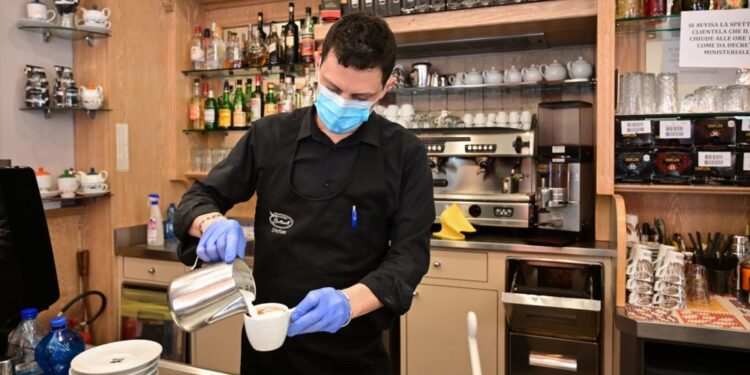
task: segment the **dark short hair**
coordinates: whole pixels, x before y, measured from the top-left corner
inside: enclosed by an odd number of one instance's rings
[[[395,37],[385,21],[373,15],[362,13],[352,13],[345,16],[333,24],[326,36],[322,46],[322,61],[324,61],[329,52],[333,50],[339,63],[345,67],[351,67],[360,70],[379,68],[382,74],[382,84],[385,85],[394,67],[396,56],[396,46]]]

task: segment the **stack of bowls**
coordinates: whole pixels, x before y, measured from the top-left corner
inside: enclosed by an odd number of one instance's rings
[[[158,375],[159,361],[163,346],[155,342],[147,340],[126,340],[103,345],[85,351],[74,358],[71,364],[69,375]]]

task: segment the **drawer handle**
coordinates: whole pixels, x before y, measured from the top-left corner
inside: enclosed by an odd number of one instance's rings
[[[151,268],[148,268],[147,272],[150,274],[155,274],[156,270],[154,267],[149,267]]]
[[[415,290],[413,293],[414,298],[415,297],[418,297],[419,296],[419,292]]]
[[[442,265],[443,264],[439,261],[435,261],[433,264],[434,267],[436,268],[440,268]]]
[[[576,359],[556,354],[549,354],[532,351],[529,355],[529,365],[532,366],[575,372],[577,371],[577,361]]]

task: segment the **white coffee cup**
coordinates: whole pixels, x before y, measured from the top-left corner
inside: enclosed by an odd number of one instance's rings
[[[48,191],[52,190],[52,176],[48,174],[44,175],[37,175],[36,178],[39,190],[42,191]]]
[[[631,304],[641,306],[650,306],[652,303],[652,296],[648,294],[631,293],[628,302]]]
[[[83,183],[81,186],[81,190],[85,193],[91,193],[106,192],[108,189],[108,185],[105,183]]]
[[[414,107],[410,104],[402,104],[398,111],[398,116],[400,117],[404,117],[413,116],[415,112]]]
[[[394,118],[398,116],[399,108],[397,105],[395,105],[391,104],[393,105],[388,105],[388,106],[385,111],[384,114],[385,117],[390,117]]]
[[[473,119],[473,115],[470,113],[465,113],[463,117],[463,121],[466,127],[468,127],[472,126],[474,122]]]
[[[267,304],[255,305],[256,309],[260,312],[266,309],[273,309],[280,310],[280,312],[270,312],[256,317],[252,317],[246,314],[244,317],[246,335],[252,347],[256,350],[262,352],[271,351],[280,348],[283,344],[287,335],[292,310],[283,304],[275,303],[265,303]]]
[[[630,262],[636,259],[640,259],[644,258],[650,261],[653,259],[653,251],[643,244],[637,243],[632,247],[630,257],[626,259]]]
[[[464,78],[467,74],[464,72],[459,72],[452,76],[449,76],[448,79],[449,83],[453,86],[463,86],[464,84]]]
[[[378,114],[378,115],[382,115],[385,113],[386,109],[387,108],[381,105],[376,105],[374,108],[374,112]]]
[[[677,249],[671,246],[663,244],[659,246],[658,254],[655,263],[655,265],[658,269],[662,265],[665,259],[669,253],[673,252],[677,252]]]
[[[38,21],[50,22],[54,20],[56,16],[55,11],[50,9],[48,10],[45,4],[41,3],[28,3],[27,6],[27,14],[28,18]]]
[[[486,118],[484,113],[480,112],[479,112],[474,115],[474,126],[479,127],[484,126],[486,122]]]
[[[516,124],[520,123],[520,116],[519,112],[515,111],[511,111],[509,115],[509,122],[512,124]]]
[[[487,119],[486,124],[489,126],[491,126],[495,124],[495,121],[497,117],[497,114],[495,113],[490,113],[488,114],[487,115]]]
[[[61,196],[64,198],[72,198],[75,196],[75,192],[78,190],[79,184],[78,180],[73,177],[66,177],[64,178],[58,178],[57,182],[58,186],[58,189],[62,192]]]
[[[501,126],[506,126],[509,120],[508,115],[505,111],[499,111],[497,114],[496,123]]]
[[[653,294],[654,286],[650,282],[633,279],[632,278],[627,280],[626,285],[626,289],[634,293],[647,294]]]
[[[526,110],[524,111],[522,111],[520,115],[520,122],[523,124],[531,124],[532,120],[532,115],[530,111]]]

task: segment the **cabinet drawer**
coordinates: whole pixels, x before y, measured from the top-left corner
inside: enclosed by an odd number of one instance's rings
[[[459,251],[431,250],[431,254],[430,267],[425,277],[432,278],[451,279],[473,281],[487,281],[487,277],[488,257],[487,253]]]
[[[169,284],[175,278],[185,273],[185,268],[183,264],[179,262],[175,262],[125,257],[123,274],[125,280],[131,279],[145,281],[162,284]]]

